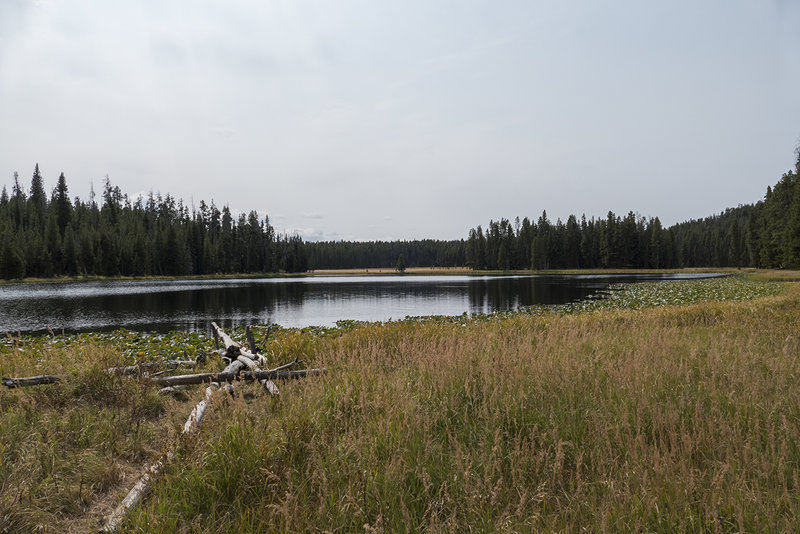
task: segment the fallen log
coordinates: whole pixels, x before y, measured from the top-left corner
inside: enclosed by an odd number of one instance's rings
[[[174,395],[181,394],[186,388],[186,386],[171,386],[169,387],[165,387],[159,390],[158,393],[160,395]]]
[[[196,367],[197,363],[195,360],[166,360],[158,362],[152,362],[129,366],[107,368],[105,371],[110,374],[125,376],[140,374],[149,370],[157,369],[164,367],[168,370],[180,367],[187,367],[191,368]],[[11,388],[42,385],[61,382],[63,377],[56,375],[40,375],[28,377],[2,377],[2,385]]]
[[[279,395],[280,391],[276,384],[271,380],[263,380],[262,383],[269,394],[275,396]]]
[[[251,328],[248,325],[246,328],[246,336],[252,353],[257,354],[258,352],[258,348],[255,341]]]
[[[39,376],[23,377],[14,378],[12,377],[2,377],[2,385],[11,388],[57,383],[63,379],[57,375],[37,375]]]
[[[162,377],[151,376],[148,380],[153,384],[163,386],[161,392],[173,392],[178,388],[191,384],[210,383],[206,389],[204,397],[195,407],[184,425],[183,434],[189,434],[200,425],[213,394],[219,387],[219,382],[231,382],[235,380],[259,380],[271,395],[278,395],[280,391],[272,380],[283,379],[294,379],[327,373],[326,369],[314,369],[290,371],[289,368],[302,362],[298,359],[269,370],[260,370],[259,365],[266,362],[266,358],[257,354],[252,332],[248,329],[248,336],[253,352],[247,351],[221,330],[216,323],[212,323],[216,345],[218,339],[224,343],[226,353],[231,361],[221,373],[208,373]],[[175,455],[171,450],[164,457],[149,468],[109,518],[103,530],[107,532],[116,531],[128,510],[137,504],[148,492],[152,480]],[[233,390],[233,385],[227,385],[220,389],[228,392]],[[250,370],[241,372],[246,366]]]
[[[191,368],[196,367],[198,361],[192,360],[162,360],[164,361],[151,362],[128,366],[114,367],[106,369],[106,372],[110,374],[125,375],[129,375],[138,374],[147,371],[164,368],[168,369],[175,369],[179,367],[186,367]]]
[[[187,375],[178,375],[174,376],[150,378],[150,382],[163,387],[179,385],[194,384],[199,384],[209,382],[232,382],[236,380],[243,380],[247,381],[258,380],[282,380],[303,378],[309,376],[315,376],[327,373],[327,369],[313,369],[289,371],[259,370],[235,372],[206,373]]]
[[[159,460],[147,468],[142,476],[117,507],[108,518],[101,532],[113,532],[118,529],[129,509],[136,506],[149,491],[150,487],[150,483],[160,472],[166,463],[174,457],[174,453],[170,451],[163,460]]]
[[[206,388],[204,398],[195,407],[191,413],[184,426],[183,433],[188,434],[197,429],[202,422],[209,402],[214,392],[220,388],[219,383],[213,382]],[[234,389],[232,385],[227,385],[221,390],[230,394]]]
[[[251,330],[249,326],[246,329],[246,334],[251,347],[252,352],[249,352],[236,342],[228,335],[214,322],[212,322],[212,328],[215,340],[220,340],[224,343],[226,352],[231,362],[223,371],[237,372],[246,367],[253,372],[258,369],[260,365],[266,363],[266,359],[257,353],[258,348],[256,344]],[[275,384],[270,379],[265,379],[260,381],[268,393],[273,396],[279,394],[279,390]],[[272,327],[270,326],[265,337],[265,342],[268,337]],[[289,366],[293,365],[297,362],[297,358],[294,363],[290,364]]]
[[[162,384],[162,387],[191,384],[198,384],[210,381],[220,381],[230,382],[239,377],[241,370],[246,366],[239,360],[233,362],[219,373],[207,373],[191,375],[182,375],[163,377],[150,377],[150,381],[156,384]],[[256,368],[241,374],[242,380],[259,380],[263,383],[268,380],[300,378],[309,375],[320,374],[318,369],[294,371],[287,374],[281,372],[303,361],[296,360],[270,370],[261,370]],[[2,377],[2,385],[11,388],[34,386],[46,384],[58,383],[62,381],[62,377],[58,375],[40,375],[28,377]],[[219,380],[213,377],[223,377]],[[267,384],[263,384],[268,388]]]
[[[150,466],[108,518],[101,532],[113,532],[117,530],[122,522],[128,510],[134,507],[149,493],[151,483],[160,473],[164,466],[174,458],[174,451],[169,451],[163,458]],[[184,425],[183,434],[187,435],[199,428],[212,396],[220,385],[213,382],[205,391],[204,397],[195,407]],[[233,391],[233,386],[227,385],[220,390],[228,393]]]
[[[266,359],[261,355],[253,353],[241,347],[241,345],[235,341],[227,334],[213,321],[211,325],[214,332],[215,336],[219,337],[225,347],[226,351],[235,352],[237,356],[240,355],[257,362],[262,365],[266,363]]]

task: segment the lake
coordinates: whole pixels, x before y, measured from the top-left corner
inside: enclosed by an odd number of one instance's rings
[[[0,286],[0,332],[40,333],[48,330],[72,332],[105,330],[120,328],[149,331],[207,331],[212,320],[226,328],[234,325],[276,323],[286,327],[299,327],[312,325],[331,326],[343,319],[378,321],[424,315],[440,315],[481,314],[535,304],[560,304],[584,299],[604,289],[611,283],[698,278],[718,275],[693,273],[672,273],[666,274],[481,276],[429,275],[382,276],[313,276],[290,278],[187,280],[177,281],[125,281],[16,284]]]

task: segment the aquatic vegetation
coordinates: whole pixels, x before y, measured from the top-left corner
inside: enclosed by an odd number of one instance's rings
[[[470,321],[486,321],[523,314],[532,315],[552,314],[568,314],[606,310],[640,309],[663,306],[678,306],[707,301],[743,301],[779,294],[783,286],[778,282],[767,279],[753,279],[742,276],[726,276],[721,277],[693,280],[674,280],[613,284],[586,299],[565,304],[522,306],[514,310],[497,312],[488,314],[464,314],[457,316],[423,316],[407,317],[403,320],[418,323],[430,321],[444,323],[465,324]]]
[[[779,283],[768,281],[756,281],[737,276],[722,277],[694,280],[653,281],[628,284],[613,284],[594,298],[558,307],[559,311],[584,311],[604,309],[639,309],[647,307],[678,305],[710,301],[739,301],[750,300],[761,297],[778,295],[782,287]]]

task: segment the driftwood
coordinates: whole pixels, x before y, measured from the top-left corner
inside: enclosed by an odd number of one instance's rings
[[[206,388],[204,398],[195,407],[185,423],[183,431],[184,434],[188,434],[196,430],[202,422],[209,402],[214,392],[220,388],[219,383],[212,383]],[[221,389],[227,393],[232,393],[234,388],[232,385],[227,385]]]
[[[166,463],[173,458],[174,454],[171,450],[163,460],[158,461],[148,467],[135,485],[108,518],[101,532],[112,532],[116,531],[122,522],[128,510],[138,504],[141,500],[149,491],[151,482],[160,472]]]
[[[273,381],[279,379],[293,379],[327,373],[325,369],[291,370],[288,369],[302,362],[298,359],[269,370],[261,370],[258,366],[267,362],[265,358],[257,353],[257,347],[251,331],[247,328],[247,334],[252,352],[244,349],[229,336],[222,331],[216,323],[212,323],[216,348],[221,341],[225,348],[218,350],[229,360],[229,364],[220,373],[206,373],[163,377],[152,375],[147,379],[153,384],[163,386],[159,393],[171,393],[189,384],[209,383],[205,390],[203,399],[194,407],[183,428],[183,435],[190,434],[198,428],[202,421],[214,394],[218,389],[230,393],[233,389],[233,385],[226,385],[220,389],[220,383],[238,380],[259,380],[271,395],[278,395],[280,391]],[[152,480],[159,474],[166,464],[174,459],[175,453],[170,450],[162,459],[151,465],[109,517],[103,529],[106,532],[113,532],[119,527],[129,509],[137,505],[149,491]],[[132,366],[130,371],[126,368],[116,368],[108,371],[123,374],[132,374],[141,373],[143,366]],[[27,379],[3,379],[3,384],[13,387],[25,384],[20,381],[35,379],[43,379],[43,377],[31,377]],[[49,380],[58,381],[59,377],[50,376]],[[6,381],[13,381],[14,385],[9,385]],[[177,363],[171,368],[175,368],[181,364]],[[265,340],[269,335],[269,328]]]
[[[271,394],[278,388],[273,383],[271,387],[265,382],[269,381],[302,378],[308,376],[314,376],[327,373],[325,369],[314,369],[290,371],[285,370],[303,361],[297,360],[269,370],[262,370],[255,367],[248,371],[242,372],[244,365],[241,361],[237,360],[228,365],[221,373],[205,373],[185,375],[167,376],[162,377],[156,376],[148,378],[151,382],[164,388],[181,385],[198,384],[209,382],[232,382],[238,379],[249,381],[254,380],[259,380]],[[29,377],[2,377],[2,385],[11,388],[57,383],[61,381],[62,377],[55,375],[41,375]],[[168,390],[163,393],[174,392],[174,390]]]
[[[2,377],[2,385],[11,388],[57,383],[63,379],[57,375],[38,375],[40,376],[22,377],[17,378],[7,377]]]
[[[184,392],[182,391],[186,389],[186,386],[171,386],[162,388],[158,391],[158,395],[165,395],[169,394],[173,395]]]
[[[313,369],[289,371],[261,370],[237,372],[203,373],[199,374],[171,376],[151,378],[151,382],[162,387],[191,384],[200,384],[208,382],[232,382],[236,380],[244,380],[248,381],[257,380],[282,380],[303,378],[309,376],[316,376],[324,374],[328,371],[324,369]]]
[[[258,348],[255,341],[251,328],[248,326],[246,328],[246,336],[252,353],[258,353]]]
[[[248,325],[246,329],[246,334],[250,344],[252,352],[245,350],[219,327],[214,321],[211,325],[214,333],[215,340],[218,339],[224,344],[227,355],[232,360],[230,365],[224,371],[237,372],[246,367],[251,371],[256,371],[259,366],[266,363],[266,358],[257,353],[257,347],[251,330]],[[280,394],[277,386],[268,379],[260,379],[261,383],[264,387],[271,395],[275,395]],[[265,342],[268,337],[272,327],[269,326],[265,338]],[[237,362],[241,363],[238,367],[233,365]],[[296,359],[294,363],[298,363]]]
[[[279,395],[280,391],[276,384],[271,380],[263,380],[262,383],[269,394],[275,396]]]
[[[137,375],[156,369],[165,368],[168,370],[180,367],[187,367],[192,368],[197,365],[197,360],[163,360],[165,361],[143,363],[136,365],[109,368],[105,370],[108,373],[122,376]],[[57,383],[62,381],[63,377],[56,375],[38,375],[40,376],[22,377],[2,377],[2,385],[11,388]]]
[[[198,361],[192,360],[164,360],[157,362],[151,362],[128,366],[114,367],[106,369],[106,373],[121,375],[132,375],[141,373],[147,371],[164,368],[169,369],[175,369],[179,367],[186,367],[191,368],[196,367]]]
[[[138,504],[150,491],[150,484],[160,473],[164,466],[174,458],[174,452],[170,451],[162,459],[149,466],[134,486],[108,518],[102,532],[114,532],[121,524],[128,510]],[[206,388],[204,398],[194,408],[184,425],[183,434],[187,435],[197,430],[201,424],[209,403],[215,391],[219,389],[219,384],[213,383]],[[233,391],[233,386],[227,385],[221,390],[228,393]]]

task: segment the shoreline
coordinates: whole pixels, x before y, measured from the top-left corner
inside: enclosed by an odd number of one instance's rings
[[[476,276],[529,275],[634,274],[707,273],[715,272],[724,273],[737,273],[775,277],[785,280],[800,280],[800,271],[749,268],[739,269],[730,267],[712,268],[714,267],[666,269],[561,269],[539,270],[474,270],[463,267],[409,267],[402,274],[393,268],[322,269],[317,269],[299,273],[236,273],[172,276],[63,276],[48,278],[28,278],[8,280],[0,280],[0,286],[26,284],[52,284],[82,282],[147,281],[173,281],[196,280],[234,279],[285,278],[297,278],[319,276],[361,275],[461,275]]]

